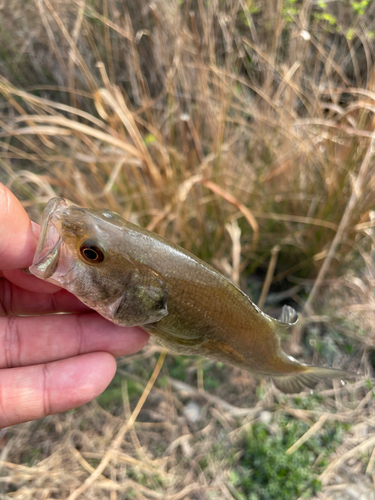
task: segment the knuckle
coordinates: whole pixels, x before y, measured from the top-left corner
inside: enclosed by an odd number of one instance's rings
[[[19,322],[17,317],[11,316],[6,318],[4,331],[3,336],[3,347],[5,366],[7,368],[17,367],[21,366],[20,353],[21,349],[20,334],[18,326]]]
[[[49,368],[47,363],[46,363],[42,365],[43,388],[43,413],[45,417],[51,413],[51,408],[50,387],[50,375]]]
[[[57,313],[60,312],[57,301],[56,297],[54,293],[50,293],[52,294],[49,294],[50,306],[51,310],[53,313]]]
[[[76,315],[76,322],[77,342],[77,354],[79,355],[85,352],[86,350],[86,346],[84,328],[82,322],[82,317],[80,314]]]
[[[8,412],[6,410],[6,405],[4,399],[4,391],[2,386],[0,384],[0,427],[3,428],[7,427],[10,424]]]
[[[12,286],[9,281],[3,278],[0,278],[0,316],[5,316],[12,315],[13,311],[12,312],[13,293]]]

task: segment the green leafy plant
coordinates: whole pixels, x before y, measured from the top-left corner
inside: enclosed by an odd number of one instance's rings
[[[313,436],[292,454],[285,453],[309,428],[307,424],[302,421],[281,416],[277,425],[268,426],[263,423],[255,423],[242,441],[243,453],[236,467],[231,470],[230,477],[232,483],[236,488],[242,500],[292,500],[300,497],[309,498],[320,490],[321,485],[317,477],[317,471],[314,464],[320,455],[320,465],[324,464],[324,458],[342,441],[344,426],[335,424],[327,425],[323,431]]]
[[[365,15],[368,5],[369,7],[370,1],[368,0],[354,0],[350,2],[354,13],[361,16]]]

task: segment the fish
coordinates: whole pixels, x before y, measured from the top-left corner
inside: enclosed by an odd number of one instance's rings
[[[212,267],[189,252],[159,235],[129,222],[112,210],[81,208],[67,203],[64,198],[55,197],[48,202],[43,212],[40,236],[30,272],[37,277],[67,290],[108,320],[125,327],[139,326],[156,338],[158,342],[175,353],[189,355],[199,355],[240,368],[261,376],[270,376],[277,388],[286,393],[297,393],[308,388],[313,389],[320,380],[336,378],[341,379],[351,378],[357,374],[343,370],[307,365],[286,354],[281,348],[280,334],[297,323],[298,315],[292,307],[285,305],[278,320],[265,313],[238,287]]]

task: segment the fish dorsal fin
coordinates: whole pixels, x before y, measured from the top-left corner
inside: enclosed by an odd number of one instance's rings
[[[290,306],[286,305],[284,305],[282,309],[282,311],[278,319],[278,321],[288,327],[296,324],[298,320],[298,315],[296,311]]]

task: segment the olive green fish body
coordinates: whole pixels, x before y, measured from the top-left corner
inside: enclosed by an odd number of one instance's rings
[[[180,247],[169,242],[160,236],[127,222],[114,212],[103,210],[89,210],[67,205],[63,198],[54,198],[48,203],[43,216],[42,231],[37,251],[30,271],[40,278],[63,287],[108,319],[122,326],[140,325],[161,343],[177,353],[202,355],[260,374],[272,376],[276,385],[285,392],[299,392],[305,386],[312,387],[322,378],[343,378],[348,375],[345,371],[305,366],[283,352],[280,346],[279,334],[281,330],[295,323],[297,316],[292,308],[284,306],[281,321],[272,318],[261,311],[240,289],[210,266]]]

